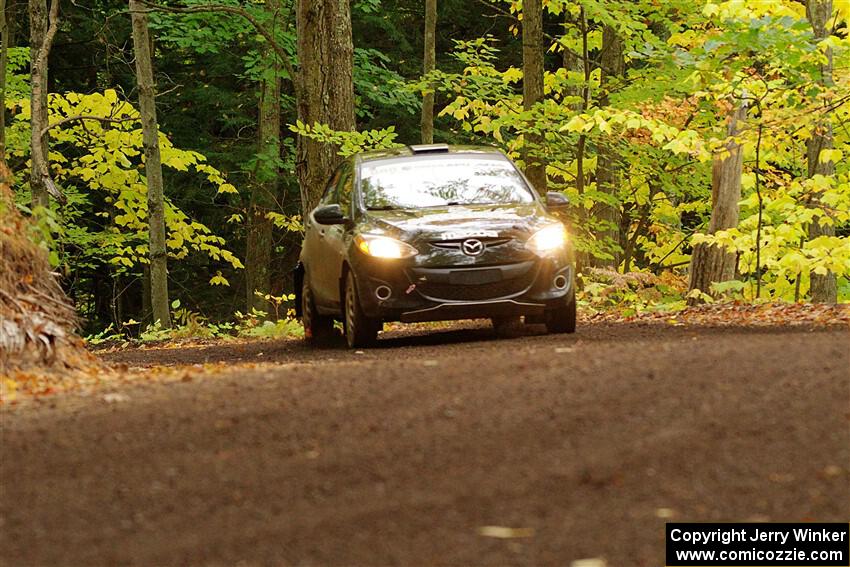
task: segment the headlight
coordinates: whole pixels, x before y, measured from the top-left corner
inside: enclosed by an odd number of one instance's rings
[[[531,236],[527,242],[527,246],[534,251],[541,254],[551,253],[563,249],[567,241],[567,233],[563,224],[557,223],[541,229]]]
[[[380,258],[397,259],[412,257],[418,254],[418,250],[406,243],[389,237],[373,235],[364,234],[355,236],[355,243],[358,249],[369,256]]]

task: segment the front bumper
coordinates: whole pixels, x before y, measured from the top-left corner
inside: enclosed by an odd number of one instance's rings
[[[574,266],[565,255],[531,259],[494,265],[434,267],[418,265],[414,262],[388,262],[360,255],[354,259],[351,266],[356,280],[361,307],[367,316],[385,321],[415,322],[483,318],[524,315],[539,316],[547,310],[563,306],[574,297]]]

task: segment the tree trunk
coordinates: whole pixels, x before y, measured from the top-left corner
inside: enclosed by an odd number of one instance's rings
[[[143,268],[141,285],[142,291],[142,299],[141,303],[142,307],[142,318],[140,319],[142,323],[142,329],[148,325],[153,324],[152,316],[151,285],[150,266],[146,264]]]
[[[585,63],[579,55],[573,51],[565,47],[562,54],[562,65],[568,78],[570,74],[583,74]],[[576,86],[567,87],[564,97],[582,97],[584,88]],[[568,10],[564,12],[564,37],[566,38],[569,34],[569,29],[575,24]],[[581,100],[570,104],[570,108],[575,111],[579,111],[582,106]]]
[[[302,123],[309,125],[323,123],[338,131],[353,131],[356,127],[354,107],[353,70],[353,49],[350,6],[348,0],[297,0],[297,46],[299,65],[299,79],[298,116]],[[299,136],[297,140],[296,171],[300,185],[302,209],[305,216],[316,206],[329,178],[339,161],[338,148],[331,144],[322,143]]]
[[[728,139],[724,151],[715,157],[712,167],[712,211],[708,234],[713,234],[718,231],[737,227],[739,214],[738,203],[741,197],[741,180],[743,165],[743,153],[741,145],[733,137],[739,133],[738,121],[745,118],[746,109],[743,105],[731,112],[727,129]],[[737,260],[736,254],[721,247],[701,243],[694,246],[690,267],[690,276],[689,291],[698,290],[710,294],[712,283],[731,280],[735,277]],[[700,298],[689,298],[690,305],[700,303]]]
[[[586,14],[584,7],[580,5],[579,12],[579,30],[581,35],[582,51],[581,63],[583,74],[583,84],[580,90],[581,100],[578,106],[577,112],[586,112],[590,105],[590,79],[592,70],[589,56],[588,35],[589,30]],[[583,132],[579,136],[576,148],[576,190],[581,200],[585,192],[586,178],[584,167],[587,137]],[[589,265],[588,253],[577,251],[576,260],[576,273],[581,274],[585,266]],[[586,211],[583,206],[579,206],[576,213],[577,221],[580,226],[586,225]],[[582,279],[577,280],[581,286]]]
[[[601,88],[599,100],[600,107],[608,106],[610,91],[624,74],[625,66],[622,40],[615,29],[606,25],[603,29],[602,48],[600,56],[601,74]],[[613,148],[613,143],[604,143],[599,146],[596,176],[597,189],[617,199],[620,178],[619,173],[618,154]],[[618,246],[621,239],[619,231],[620,221],[619,206],[607,203],[599,203],[597,218],[609,226],[597,236],[606,240],[614,246]],[[616,269],[620,262],[621,253],[617,250],[611,249],[612,259],[595,259],[596,266]]]
[[[53,37],[48,35],[49,27],[47,0],[29,0],[30,39],[31,59],[31,159],[30,182],[32,197],[32,208],[47,207],[49,203],[49,196],[47,185],[49,173],[48,164],[49,137],[47,133],[41,134],[48,123],[47,99],[48,91],[48,57]],[[51,16],[55,13],[57,18],[59,0],[53,0],[50,10]]]
[[[151,305],[153,321],[158,322],[164,328],[171,328],[167,267],[166,234],[164,216],[164,193],[157,118],[155,102],[155,87],[152,63],[151,43],[145,6],[137,0],[129,0],[131,15],[141,120],[142,121],[149,228],[149,253],[151,288]]]
[[[542,0],[525,0],[523,4],[522,24],[523,58],[523,107],[527,112],[537,103],[543,100],[544,92],[544,57],[542,15]],[[523,152],[523,159],[525,163],[525,173],[531,183],[540,194],[545,194],[547,190],[547,184],[545,168],[545,162],[541,157],[544,138],[537,134],[526,134]]]
[[[252,187],[248,217],[248,227],[245,271],[248,313],[253,308],[270,314],[270,304],[256,293],[268,294],[271,290],[271,278],[273,222],[265,216],[275,208],[279,177],[281,110],[280,104],[281,92],[280,63],[273,48],[266,46],[264,59],[272,62],[272,74],[266,73],[262,82],[259,104],[258,147],[258,160],[255,172],[255,181]],[[265,8],[271,22],[280,10],[279,0],[266,0]]]
[[[423,74],[427,75],[435,69],[436,63],[436,38],[437,0],[425,0],[425,20],[424,43]],[[421,140],[423,144],[431,144],[434,140],[434,110],[435,96],[434,92],[429,92],[424,95],[421,118]]]
[[[808,176],[812,177],[816,175],[830,176],[835,174],[835,164],[831,161],[821,163],[819,157],[822,150],[833,148],[833,132],[829,115],[825,114],[818,122],[811,137],[807,142]],[[821,40],[830,34],[827,26],[833,13],[833,0],[808,0],[806,12],[817,40]],[[837,284],[836,275],[831,272],[821,275],[811,271],[810,276],[810,288],[812,301],[818,303],[837,303]],[[821,66],[820,84],[830,88],[833,84],[833,68],[832,49],[827,48],[827,62]],[[814,218],[809,226],[809,238],[813,239],[823,236],[835,236],[834,225],[822,226],[819,222],[819,218]]]
[[[0,0],[0,176],[0,183],[9,183],[7,176],[8,168],[6,158],[6,138],[5,134],[6,96],[6,83],[5,79],[8,57],[9,37],[9,27],[6,14],[6,0]]]

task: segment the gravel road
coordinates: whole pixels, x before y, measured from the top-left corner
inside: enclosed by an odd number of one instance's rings
[[[0,468],[0,565],[49,565],[568,565],[577,559],[604,558],[609,566],[663,566],[665,521],[848,521],[850,496],[850,334],[845,330],[708,328],[588,324],[573,336],[528,335],[502,340],[480,328],[391,336],[377,349],[358,354],[339,349],[309,351],[295,341],[159,351],[127,351],[107,356],[111,362],[146,365],[223,361],[274,363],[190,381],[122,387],[108,404],[101,396],[58,395],[49,403],[2,409]]]

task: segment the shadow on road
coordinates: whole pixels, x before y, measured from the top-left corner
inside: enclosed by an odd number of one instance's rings
[[[391,356],[436,356],[444,352],[468,348],[475,344],[482,346],[504,343],[504,348],[513,348],[545,341],[561,344],[578,342],[595,343],[653,340],[677,340],[732,334],[745,334],[808,333],[816,329],[805,327],[747,327],[735,326],[717,327],[673,326],[626,323],[595,323],[580,325],[576,335],[547,335],[543,325],[524,325],[504,335],[499,334],[485,321],[463,321],[445,326],[422,325],[396,326],[384,333],[374,347],[358,351],[348,350],[341,336],[329,346],[321,348],[309,347],[300,339],[261,340],[246,342],[214,342],[181,346],[143,347],[100,353],[101,358],[110,363],[141,367],[207,364],[288,363],[319,363]],[[437,348],[441,352],[428,352]]]

